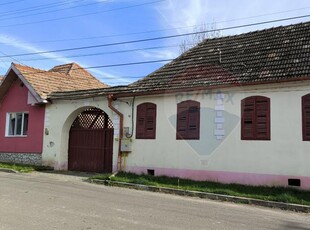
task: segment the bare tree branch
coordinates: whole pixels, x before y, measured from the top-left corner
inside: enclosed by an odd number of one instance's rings
[[[196,33],[187,37],[187,38],[183,40],[179,46],[180,52],[181,54],[193,47],[199,43],[205,40],[205,39],[209,39],[219,37],[221,36],[221,31],[216,29],[216,23],[214,22],[208,26],[205,24],[200,25],[193,28],[193,32]],[[209,30],[210,32],[201,33],[197,33],[195,32],[207,31]]]

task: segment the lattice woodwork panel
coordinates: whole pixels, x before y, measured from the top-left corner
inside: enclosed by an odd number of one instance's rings
[[[87,129],[113,129],[113,124],[111,120],[105,112],[97,108],[91,108],[86,110],[79,114],[75,120],[72,125],[72,128]]]

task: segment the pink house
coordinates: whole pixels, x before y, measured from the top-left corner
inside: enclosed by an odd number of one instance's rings
[[[0,88],[0,161],[5,162],[11,162],[27,164],[40,165],[42,158],[45,112],[46,104],[51,102],[47,99],[48,95],[54,92],[60,92],[67,91],[108,87],[78,65],[74,63],[57,66],[48,71],[31,68],[13,63],[2,81]]]

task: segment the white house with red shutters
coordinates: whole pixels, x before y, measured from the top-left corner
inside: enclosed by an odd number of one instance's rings
[[[120,170],[141,173],[171,176],[201,180],[258,185],[293,186],[310,189],[310,105],[310,23],[303,23],[294,25],[274,28],[239,35],[206,40],[163,67],[129,86],[112,87],[104,89],[53,93],[49,98],[54,102],[47,108],[51,124],[45,127],[53,134],[45,137],[43,156],[55,165],[57,169],[82,170],[89,169],[92,160],[83,157],[93,151],[75,151],[75,142],[70,142],[72,130],[78,128],[71,125],[83,112],[90,108],[99,108],[106,114],[114,131],[114,138],[108,141],[113,143],[112,171]],[[87,149],[87,143],[80,143],[80,149]],[[102,164],[100,171],[107,171]],[[53,147],[47,147],[53,142]],[[92,155],[91,159],[97,158]]]
[[[45,112],[42,159],[42,164],[51,166],[59,170],[73,170],[105,172],[125,171],[228,183],[276,186],[296,186],[306,190],[310,188],[310,22],[287,26],[279,27],[232,36],[210,39],[204,41],[161,68],[142,79],[127,86],[110,87],[102,89],[54,91],[48,94],[46,99],[51,102],[45,105]]]

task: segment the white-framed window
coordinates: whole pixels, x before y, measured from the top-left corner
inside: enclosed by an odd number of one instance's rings
[[[17,112],[15,113],[7,113],[6,132],[6,136],[27,136],[28,130],[28,125],[29,113],[27,112]]]

